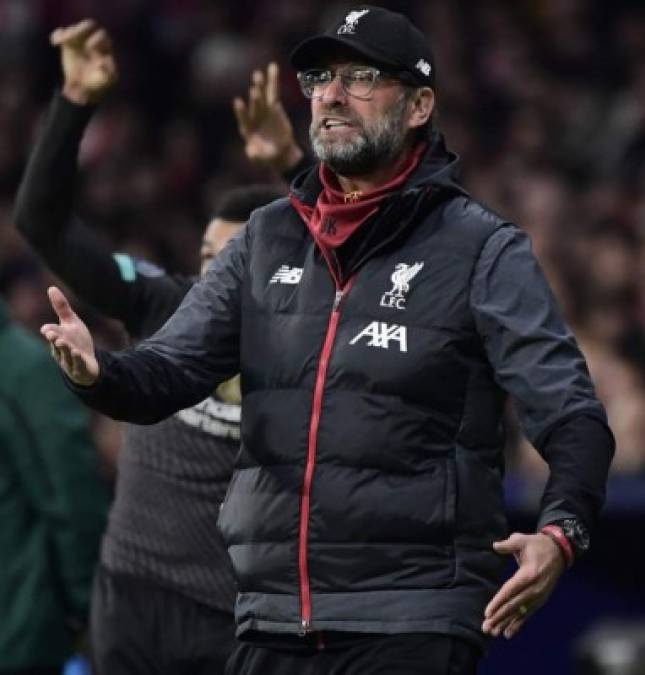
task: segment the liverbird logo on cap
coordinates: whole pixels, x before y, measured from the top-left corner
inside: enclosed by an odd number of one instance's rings
[[[338,28],[337,34],[355,34],[356,29],[358,21],[371,10],[367,9],[365,10],[353,11],[349,12],[345,19],[345,23]]]

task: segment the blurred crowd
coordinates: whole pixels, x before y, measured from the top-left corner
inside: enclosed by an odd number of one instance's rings
[[[437,62],[438,127],[447,135],[448,145],[463,157],[463,183],[474,195],[527,230],[546,273],[587,358],[601,399],[606,404],[618,446],[613,472],[645,473],[645,6],[642,1],[566,0],[410,0],[380,3],[407,13],[431,36]],[[0,290],[16,319],[34,330],[51,318],[44,291],[49,276],[15,231],[11,217],[14,196],[27,156],[51,96],[60,79],[58,54],[47,43],[51,29],[91,16],[106,26],[113,36],[122,74],[117,90],[101,107],[82,145],[83,182],[78,209],[111,245],[181,273],[197,272],[201,233],[222,188],[276,178],[246,160],[231,106],[232,97],[246,95],[251,72],[273,59],[281,63],[281,97],[303,147],[307,146],[308,109],[286,60],[290,50],[302,37],[327,25],[329,15],[348,3],[313,0],[296,3],[286,0],[118,0],[0,0]],[[532,477],[545,469],[518,432],[511,434],[509,467]],[[120,443],[118,425],[96,418],[96,438],[109,458]],[[118,326],[91,318],[103,345],[120,346],[124,340]]]

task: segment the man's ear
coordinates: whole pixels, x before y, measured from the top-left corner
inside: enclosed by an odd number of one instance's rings
[[[409,127],[412,129],[424,126],[430,118],[434,109],[435,102],[435,98],[433,89],[429,87],[420,87],[415,92],[410,102],[411,108],[409,123]]]

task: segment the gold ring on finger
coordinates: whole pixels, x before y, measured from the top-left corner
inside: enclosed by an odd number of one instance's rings
[[[518,611],[521,617],[525,617],[528,613],[528,608],[525,604],[521,604],[518,609]]]

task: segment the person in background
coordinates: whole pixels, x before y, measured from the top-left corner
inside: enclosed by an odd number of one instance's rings
[[[119,456],[115,499],[101,551],[101,564],[96,578],[92,606],[92,652],[98,675],[161,673],[172,675],[221,673],[234,644],[233,609],[235,586],[228,556],[215,524],[239,448],[240,408],[239,377],[219,385],[205,400],[153,426],[127,426],[125,446]],[[118,71],[109,36],[89,20],[53,33],[52,42],[61,49],[64,78],[63,91],[55,96],[46,126],[33,152],[19,190],[15,213],[16,225],[49,267],[90,306],[121,322],[134,341],[150,335],[170,317],[196,279],[174,275],[145,260],[107,250],[90,225],[73,214],[74,187],[77,180],[79,145],[97,104],[117,80]],[[271,65],[266,76],[255,72],[248,109],[236,102],[248,154],[282,170],[294,167],[280,156],[285,150],[296,164],[302,158],[279,100],[277,66]],[[284,189],[275,185],[248,185],[222,194],[214,215],[205,230],[200,253],[202,273],[248,219],[253,210],[283,195]]]
[[[38,339],[10,321],[5,304],[0,299],[0,353],[4,354],[0,381],[0,675],[60,675],[65,661],[73,652],[87,625],[91,584],[111,496],[107,482],[100,473],[96,450],[91,439],[88,416],[67,390],[56,369],[50,368],[51,358]]]

